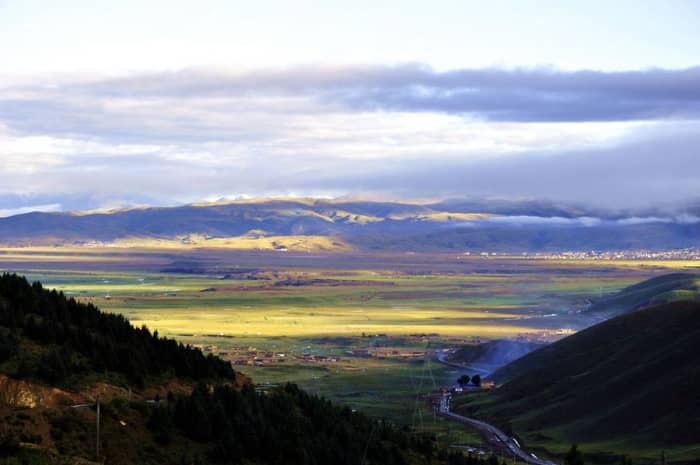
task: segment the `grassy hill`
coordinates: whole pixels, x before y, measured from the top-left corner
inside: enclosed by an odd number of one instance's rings
[[[597,313],[608,317],[640,309],[652,305],[681,300],[700,300],[700,274],[674,273],[653,278],[627,287],[612,295],[594,302],[587,311],[591,313]]]
[[[346,251],[350,249],[401,251],[459,251],[471,250],[526,251],[659,249],[696,247],[700,245],[700,223],[678,223],[671,221],[617,223],[615,216],[592,217],[602,213],[537,201],[452,201],[425,203],[314,199],[259,199],[252,200],[161,208],[135,208],[103,212],[31,213],[0,219],[0,245],[71,245],[95,242],[134,246],[181,247],[220,247],[312,251]]]
[[[662,449],[684,449],[700,443],[700,308],[700,302],[681,301],[658,305],[620,316],[594,326],[527,355],[495,372],[492,377],[499,382],[506,382],[493,393],[478,400],[464,403],[460,408],[465,413],[491,419],[511,429],[531,446],[541,446],[560,453],[574,441],[590,452],[630,452],[637,455],[655,454]]]
[[[239,237],[255,231],[257,235],[336,235],[342,232],[365,227],[372,231],[372,223],[383,222],[382,230],[396,225],[413,223],[413,229],[419,229],[424,221],[421,217],[435,212],[424,205],[376,202],[345,202],[307,199],[283,200],[264,200],[225,203],[203,204],[164,208],[137,208],[95,213],[31,213],[8,218],[0,219],[0,240],[18,242],[24,238],[28,240],[45,239],[49,241],[84,241],[88,240],[111,241],[119,238],[136,237],[172,238],[192,234],[198,234],[216,237]]]

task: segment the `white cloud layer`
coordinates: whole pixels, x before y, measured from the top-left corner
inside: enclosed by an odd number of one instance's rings
[[[549,69],[511,70],[462,70],[436,72],[424,66],[407,66],[302,67],[247,72],[203,69],[112,78],[62,76],[49,80],[0,79],[0,213],[18,211],[28,205],[65,209],[109,207],[138,203],[174,204],[212,198],[246,195],[335,195],[369,192],[415,197],[468,195],[472,196],[539,197],[611,207],[634,207],[683,202],[700,194],[700,122],[699,69],[626,73],[558,72]]]
[[[0,218],[33,212],[54,212],[61,211],[62,207],[60,204],[49,204],[45,205],[33,205],[20,207],[9,209],[4,209],[0,208]]]

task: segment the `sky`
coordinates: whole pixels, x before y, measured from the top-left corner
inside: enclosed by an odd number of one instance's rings
[[[101,209],[135,205],[173,205],[208,200],[266,196],[374,196],[378,198],[445,198],[449,197],[538,198],[609,208],[673,207],[700,199],[700,33],[700,3],[693,1],[409,1],[133,1],[0,1],[0,217],[31,211]]]

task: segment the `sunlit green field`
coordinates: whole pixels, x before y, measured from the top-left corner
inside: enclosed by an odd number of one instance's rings
[[[399,335],[423,333],[465,337],[506,337],[556,327],[579,327],[585,323],[572,315],[583,296],[609,292],[637,280],[623,277],[560,277],[544,275],[491,275],[407,276],[391,272],[359,271],[337,275],[327,269],[298,272],[282,272],[270,280],[224,280],[215,275],[184,275],[149,273],[69,272],[30,272],[29,276],[74,297],[94,303],[106,310],[125,314],[137,325],[144,324],[166,335],[292,336],[384,334]]]

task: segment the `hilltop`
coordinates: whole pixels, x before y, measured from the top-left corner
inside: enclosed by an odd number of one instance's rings
[[[8,246],[44,245],[99,245],[167,248],[184,247],[341,252],[352,250],[389,251],[471,251],[494,250],[510,252],[575,250],[579,251],[686,248],[699,246],[700,222],[671,220],[663,217],[633,218],[541,201],[473,201],[457,200],[428,203],[336,199],[261,199],[169,207],[146,207],[99,212],[29,213],[0,219],[0,244]]]
[[[700,302],[681,301],[657,305],[620,316],[596,325],[529,354],[496,371],[491,377],[502,385],[491,395],[462,406],[462,412],[499,422],[516,433],[530,445],[537,445],[561,452],[566,444],[577,442],[592,452],[640,451],[691,445],[697,443],[700,436],[700,403],[697,394],[700,390],[700,360],[696,357],[700,350]]]

